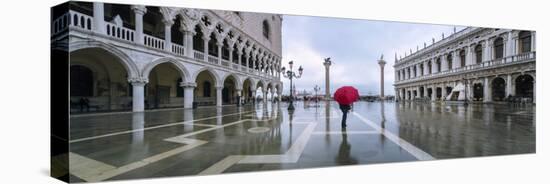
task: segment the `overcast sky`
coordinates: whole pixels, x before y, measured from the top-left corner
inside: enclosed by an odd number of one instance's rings
[[[385,69],[385,95],[394,95],[393,83],[394,79],[394,73],[393,66],[396,53],[403,56],[406,51],[409,56],[409,48],[416,52],[416,47],[423,48],[424,42],[430,46],[433,37],[437,41],[441,40],[441,34],[444,33],[446,37],[453,32],[454,26],[378,21],[302,16],[292,16],[284,15],[283,20],[282,34],[283,54],[283,66],[288,67],[288,61],[293,60],[296,68],[301,65],[305,68],[302,78],[295,80],[296,88],[300,91],[304,90],[313,91],[314,85],[319,85],[323,94],[325,87],[323,58],[330,57],[333,62],[330,73],[331,77],[331,90],[332,94],[339,87],[346,85],[356,86],[361,95],[379,95],[379,75],[380,69],[377,61],[382,53],[387,63]],[[282,78],[284,85],[283,94],[289,94],[289,79]],[[464,27],[456,27],[458,32]]]

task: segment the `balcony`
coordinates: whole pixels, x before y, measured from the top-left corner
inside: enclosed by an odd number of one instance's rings
[[[160,51],[164,54],[171,54],[177,57],[185,58],[186,57],[192,57],[196,62],[205,63],[205,56],[207,62],[210,64],[233,70],[233,71],[246,73],[255,75],[259,77],[269,77],[268,75],[264,75],[252,69],[245,66],[241,66],[237,63],[232,63],[227,60],[223,59],[220,61],[218,57],[209,55],[193,49],[190,56],[186,56],[187,47],[172,42],[170,48],[165,48],[166,44],[164,39],[159,38],[143,33],[142,39],[138,39],[137,31],[109,22],[104,22],[104,27],[99,29],[95,27],[93,17],[71,10],[68,11],[68,12],[53,20],[51,26],[51,36],[52,40],[62,38],[67,34],[69,30],[96,36],[103,36],[113,41],[118,45],[131,44],[134,46],[140,46],[146,48],[144,51],[153,52],[157,55]]]
[[[396,81],[395,84],[403,84],[431,79],[436,78],[448,76],[455,75],[487,69],[492,68],[525,62],[534,61],[536,58],[536,52],[526,52],[528,53],[523,53],[515,55],[502,58],[495,59],[488,61],[459,68],[439,72],[407,79]]]

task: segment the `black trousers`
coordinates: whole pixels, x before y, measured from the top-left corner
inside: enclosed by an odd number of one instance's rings
[[[342,110],[343,115],[342,120],[342,125],[345,125],[346,124],[347,114],[351,108],[351,106],[349,105],[344,105],[340,104],[340,107],[339,105],[341,112]]]

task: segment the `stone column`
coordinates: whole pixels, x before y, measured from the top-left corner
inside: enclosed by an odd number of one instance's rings
[[[133,5],[132,8],[133,12],[134,10],[135,18],[135,35],[134,42],[139,44],[142,45],[144,44],[143,39],[143,17],[144,15],[147,11],[146,7],[141,5]]]
[[[233,47],[230,47],[228,48],[229,52],[229,60],[228,60],[230,64],[229,65],[230,68],[232,68],[233,63],[234,65],[233,56],[233,52],[234,48]]]
[[[425,61],[423,65],[424,65],[424,75],[429,75],[430,73],[429,69],[429,65],[430,61],[428,60],[429,61]]]
[[[254,105],[256,102],[256,91],[258,90],[253,90],[252,93],[252,99],[253,97],[252,101]]]
[[[449,66],[448,65],[447,57],[446,57],[447,55],[446,54],[442,54],[441,57],[441,71],[447,71]]]
[[[489,79],[490,78],[486,77],[484,79],[484,85],[483,83],[484,91],[483,102],[491,102],[492,100],[491,94],[491,90],[490,86]]]
[[[242,103],[242,89],[240,88],[236,88],[237,96],[237,106],[240,106]]]
[[[237,51],[238,57],[238,63],[240,69],[243,65],[242,64],[242,56],[243,52],[240,50]]]
[[[383,59],[383,55],[378,62],[378,63],[380,67],[380,97],[383,101],[385,99],[384,92],[384,67],[386,63]]]
[[[485,50],[483,54],[484,56],[484,61],[488,61],[492,60],[492,45],[493,45],[491,41],[490,40],[486,40],[485,49],[483,50]]]
[[[505,56],[513,56],[515,54],[514,51],[514,42],[512,36],[512,31],[509,31],[507,37],[506,43],[505,44],[506,48],[505,52],[506,50]]]
[[[437,98],[437,88],[436,90],[437,86],[436,85],[432,85],[432,102],[436,100],[435,99]]]
[[[219,39],[218,38],[217,44],[216,42],[218,53],[216,54],[218,54],[217,58],[218,60],[218,64],[221,65],[222,61],[222,54],[223,40]]]
[[[222,107],[222,92],[223,86],[217,86],[215,87],[216,89],[216,106],[218,107]]]
[[[330,61],[330,58],[326,58],[324,63],[323,64],[325,67],[325,100],[330,100],[330,66],[332,63],[332,61]]]
[[[194,31],[184,31],[184,38],[185,54],[187,57],[194,58],[193,41],[193,35],[195,34]]]
[[[208,43],[210,39],[209,35],[208,37],[207,34],[203,34],[204,48],[204,62],[208,63],[209,50],[208,50],[209,48]]]
[[[507,76],[506,74],[506,83],[505,94],[506,94],[505,98],[506,98],[511,95],[512,97],[514,94],[512,88],[512,77],[509,73]]]
[[[447,84],[445,83],[443,83],[442,92],[442,99],[443,101],[446,100],[447,94],[448,96],[447,92],[446,87],[447,89]]]
[[[133,91],[132,98],[132,111],[135,112],[140,112],[144,111],[144,87],[148,82],[148,80],[143,78],[133,78],[128,80],[129,84],[130,82],[132,86],[132,93]]]
[[[105,34],[105,29],[104,16],[104,3],[100,2],[93,2],[93,25],[92,29],[96,32],[101,34]]]
[[[193,100],[194,102],[194,88],[196,87],[196,83],[189,83],[181,82],[180,85],[184,90],[184,108],[189,109],[187,108],[192,108]]]
[[[247,55],[246,52],[244,56],[245,58],[245,64],[246,68],[247,68],[251,67],[249,66],[250,60],[249,62],[250,57],[248,53]]]
[[[467,58],[466,62],[466,66],[475,64],[475,60],[474,56],[475,50],[475,45],[470,45],[468,48],[467,53],[466,60]]]
[[[460,50],[456,50],[453,52],[452,59],[452,66],[451,68],[453,69],[460,68]]]
[[[165,26],[165,49],[163,49],[167,51],[170,52],[172,51],[171,31],[171,26],[175,23],[171,20],[163,20],[163,22]]]
[[[262,100],[264,104],[267,103],[268,99],[267,100],[268,91],[264,88],[262,88],[262,96],[263,100]]]

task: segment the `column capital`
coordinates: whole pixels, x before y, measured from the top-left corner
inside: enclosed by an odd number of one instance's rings
[[[148,83],[148,79],[147,78],[143,78],[135,77],[133,78],[129,78],[128,81],[130,83],[134,86],[135,85],[144,85]]]
[[[140,15],[144,15],[147,11],[146,7],[142,5],[132,5],[131,8],[134,12],[135,13]]]
[[[216,86],[214,87],[218,90],[221,90],[225,87],[223,86]]]
[[[194,88],[198,85],[196,83],[192,82],[181,82],[179,83],[180,87],[187,88]]]
[[[174,23],[174,21],[172,20],[163,19],[162,21],[165,26],[172,26]]]

